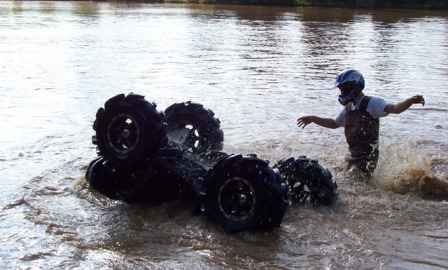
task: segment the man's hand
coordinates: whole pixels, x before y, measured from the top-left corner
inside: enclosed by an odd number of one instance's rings
[[[421,95],[416,95],[412,97],[413,104],[416,104],[421,103],[423,107],[425,104],[425,100],[423,96]]]
[[[299,128],[301,127],[302,129],[306,127],[309,124],[313,122],[312,120],[312,116],[303,116],[305,117],[301,117],[297,119],[297,124]]]
[[[297,119],[297,124],[300,129],[300,126],[303,130],[308,124],[313,123],[323,127],[328,128],[334,129],[339,127],[339,125],[333,120],[335,119],[327,118],[322,118],[314,115],[310,115],[308,116],[304,116]]]

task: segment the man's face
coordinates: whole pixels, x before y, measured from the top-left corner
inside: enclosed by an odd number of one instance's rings
[[[342,96],[346,96],[353,88],[353,83],[344,83],[337,87],[340,89],[341,93]]]

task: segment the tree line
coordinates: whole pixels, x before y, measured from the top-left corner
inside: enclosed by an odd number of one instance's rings
[[[367,0],[311,0],[164,0],[166,1],[161,0],[160,2],[173,3],[186,3],[209,4],[227,4],[250,5],[286,6],[318,7],[350,8],[374,8],[397,9],[415,9],[438,10],[448,10],[448,0]],[[158,2],[157,0],[152,2]]]

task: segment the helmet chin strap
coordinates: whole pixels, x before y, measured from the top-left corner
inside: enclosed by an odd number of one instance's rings
[[[357,101],[361,99],[364,95],[362,91],[358,94],[358,96],[354,98],[353,104],[356,105]]]

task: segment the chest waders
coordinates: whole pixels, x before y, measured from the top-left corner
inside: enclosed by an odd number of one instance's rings
[[[355,166],[361,170],[367,176],[371,176],[377,165],[379,154],[379,119],[370,116],[366,109],[371,97],[365,96],[360,105],[358,110],[350,110],[351,103],[346,106],[346,116],[345,135],[351,155],[348,161],[348,168]]]

